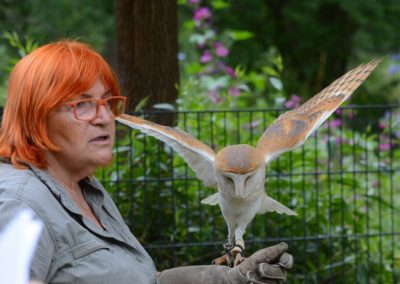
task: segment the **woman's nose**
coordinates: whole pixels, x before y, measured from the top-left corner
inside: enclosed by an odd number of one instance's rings
[[[114,116],[111,111],[108,107],[107,105],[100,104],[98,112],[96,116],[93,120],[95,122],[108,122],[113,120],[114,118]]]

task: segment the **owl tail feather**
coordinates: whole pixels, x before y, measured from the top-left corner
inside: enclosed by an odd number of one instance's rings
[[[219,194],[218,192],[216,193],[211,195],[201,200],[201,204],[216,205],[219,203]]]
[[[285,206],[279,202],[271,198],[267,195],[265,193],[263,200],[260,210],[259,209],[258,214],[262,214],[268,212],[275,212],[279,214],[284,214],[282,213],[289,215],[298,215],[297,213]]]

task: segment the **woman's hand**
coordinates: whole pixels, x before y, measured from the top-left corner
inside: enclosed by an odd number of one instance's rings
[[[286,280],[287,270],[293,267],[293,256],[287,253],[288,245],[283,242],[277,245],[268,247],[257,251],[249,257],[244,260],[237,268],[240,272],[242,276],[246,278],[249,282],[258,283],[281,283]]]

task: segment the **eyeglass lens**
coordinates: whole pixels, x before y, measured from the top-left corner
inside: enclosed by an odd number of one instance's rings
[[[89,99],[90,100],[83,100],[75,104],[75,114],[78,119],[83,120],[90,120],[96,117],[98,109],[98,105],[102,101],[94,99],[93,100]],[[124,110],[124,99],[117,97],[110,97],[105,100],[106,102],[105,106],[107,111],[116,117],[121,115]]]

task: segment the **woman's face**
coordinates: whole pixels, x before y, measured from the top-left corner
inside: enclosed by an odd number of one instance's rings
[[[47,126],[48,134],[51,141],[62,150],[55,152],[50,152],[46,153],[46,160],[50,168],[54,162],[69,171],[78,173],[82,172],[85,176],[94,172],[97,167],[106,165],[112,161],[112,150],[115,134],[115,122],[113,116],[106,110],[104,106],[101,106],[96,117],[89,121],[83,121],[75,119],[72,107],[68,106],[61,106],[50,114]],[[97,80],[93,86],[78,97],[73,99],[72,102],[88,98],[103,99],[111,96],[111,95],[100,80]]]

